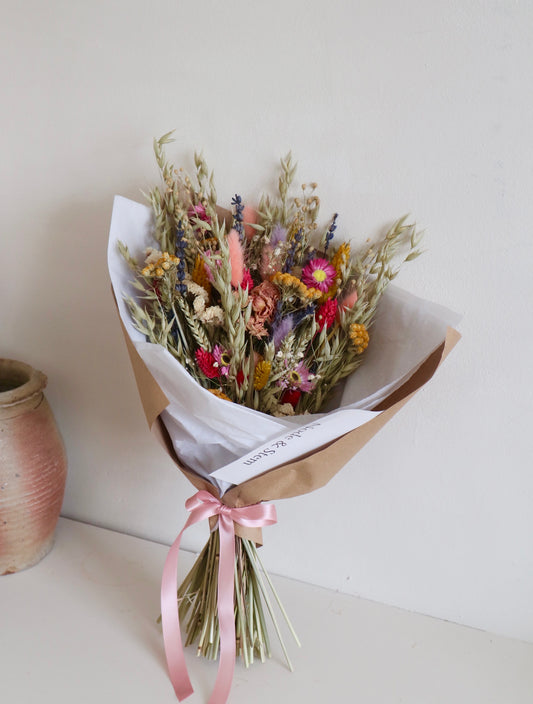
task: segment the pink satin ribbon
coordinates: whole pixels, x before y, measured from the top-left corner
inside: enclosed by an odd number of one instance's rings
[[[187,500],[185,505],[190,515],[183,528],[170,549],[164,566],[161,590],[161,609],[164,644],[170,678],[179,701],[183,700],[194,692],[189,677],[186,666],[180,630],[177,599],[177,566],[181,536],[189,526],[213,516],[218,516],[218,528],[220,535],[220,551],[218,581],[218,612],[220,632],[220,662],[215,685],[208,704],[225,704],[228,698],[233,677],[236,655],[234,609],[234,563],[235,557],[234,522],[247,527],[261,527],[276,523],[276,513],[274,505],[256,504],[239,508],[232,508],[222,504],[220,500],[206,491],[202,490]]]

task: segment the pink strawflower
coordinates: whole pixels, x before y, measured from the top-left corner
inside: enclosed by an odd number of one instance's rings
[[[317,322],[320,332],[326,325],[326,329],[329,329],[335,320],[338,305],[336,299],[329,299],[319,307],[315,314],[315,318]]]
[[[314,387],[315,383],[314,378],[303,362],[301,362],[291,369],[289,369],[282,379],[278,382],[282,388],[293,390],[298,390],[306,392],[311,391]]]
[[[301,279],[306,286],[317,289],[324,293],[327,292],[334,281],[336,276],[336,269],[326,259],[320,258],[314,258],[306,265],[302,271]]]
[[[212,379],[220,376],[220,371],[219,367],[214,365],[216,361],[213,354],[202,348],[196,349],[195,355],[196,361],[200,370],[207,378]]]
[[[189,219],[197,218],[211,225],[211,219],[209,215],[208,217],[205,207],[201,204],[197,204],[199,205],[194,205],[189,208],[187,212],[187,215]]]
[[[221,375],[226,376],[228,375],[230,370],[231,356],[228,350],[223,349],[219,344],[215,344],[212,355],[213,355],[216,365],[217,365]]]

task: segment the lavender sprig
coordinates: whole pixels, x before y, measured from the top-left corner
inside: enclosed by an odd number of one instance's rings
[[[282,273],[290,273],[295,263],[295,256],[297,248],[301,241],[303,236],[303,231],[301,227],[297,232],[292,239],[286,259],[282,269]]]
[[[176,289],[180,294],[185,295],[187,292],[187,286],[183,283],[185,278],[185,251],[187,244],[185,237],[185,232],[182,226],[182,222],[181,219],[178,223],[176,235],[176,247],[175,251],[178,258],[179,259],[176,270],[178,283],[176,285]]]
[[[293,327],[296,328],[304,318],[314,314],[315,310],[315,306],[313,304],[309,304],[309,305],[293,314]]]
[[[333,238],[337,226],[336,223],[338,215],[339,214],[335,213],[329,228],[325,236],[325,243],[324,250],[326,253],[330,242]]]
[[[242,203],[242,198],[236,193],[231,202],[231,204],[235,207],[235,211],[233,219],[233,227],[239,234],[240,238],[242,242],[244,235],[243,216],[244,206]]]

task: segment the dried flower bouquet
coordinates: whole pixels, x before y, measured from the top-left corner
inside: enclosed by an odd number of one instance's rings
[[[134,370],[149,423],[161,422],[165,430],[161,440],[193,485],[220,497],[219,530],[213,530],[206,545],[178,591],[179,615],[185,623],[186,645],[196,643],[198,654],[217,659],[221,647],[219,574],[225,509],[255,507],[259,502],[293,496],[322,486],[357,452],[431,375],[458,337],[445,335],[448,316],[431,308],[421,314],[420,337],[427,338],[393,375],[368,397],[363,427],[304,454],[301,461],[294,455],[229,484],[213,477],[214,471],[304,418],[314,419],[340,383],[359,368],[371,339],[379,302],[402,264],[419,256],[420,232],[402,218],[376,243],[357,248],[337,239],[337,214],[322,228],[318,222],[320,202],[316,183],[303,184],[294,197],[291,193],[296,168],[290,155],[281,160],[278,194],[262,196],[256,209],[245,205],[239,195],[233,196],[231,211],[220,209],[213,179],[202,156],[195,155],[195,180],[166,160],[163,147],[171,141],[171,132],[153,143],[163,185],[150,191],[151,219],[137,204],[116,202],[111,231],[125,233],[124,242],[110,237],[110,269]],[[230,587],[233,610],[233,650],[247,664],[271,654],[264,609],[271,615],[290,668],[290,664],[266,585],[295,635],[267,574],[262,569],[256,547],[257,533],[237,528],[233,546],[233,577]],[[114,251],[117,245],[130,270],[129,294],[120,289]],[[129,226],[153,238],[140,257],[138,242],[135,251],[128,245]],[[182,688],[165,640],[172,681],[180,700],[190,693],[188,680]],[[217,681],[217,701],[226,701],[231,679],[219,674]],[[409,323],[415,336],[417,312]],[[119,296],[123,294],[130,320],[127,315]],[[418,312],[419,300],[410,307]]]
[[[318,412],[337,383],[360,366],[380,297],[397,274],[401,263],[418,257],[420,233],[402,217],[380,241],[352,254],[349,242],[336,242],[337,214],[321,233],[317,221],[320,203],[316,183],[303,184],[297,198],[289,195],[296,168],[290,155],[281,161],[278,197],[263,196],[256,211],[244,206],[238,194],[232,201],[233,213],[220,213],[213,179],[202,156],[196,155],[196,183],[166,160],[162,147],[171,140],[167,134],[155,142],[155,152],[164,185],[149,192],[155,220],[154,237],[159,249],[149,249],[143,262],[137,262],[122,244],[122,252],[136,276],[138,299],[128,298],[128,306],[137,327],[147,339],[168,349],[196,381],[217,396],[275,416]]]

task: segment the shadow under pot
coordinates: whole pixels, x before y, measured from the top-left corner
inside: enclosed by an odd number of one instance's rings
[[[40,561],[52,549],[55,529],[60,512],[64,494],[67,470],[67,464],[64,446],[49,405],[43,393],[47,380],[44,374],[19,361],[0,359],[0,576],[28,568]]]

